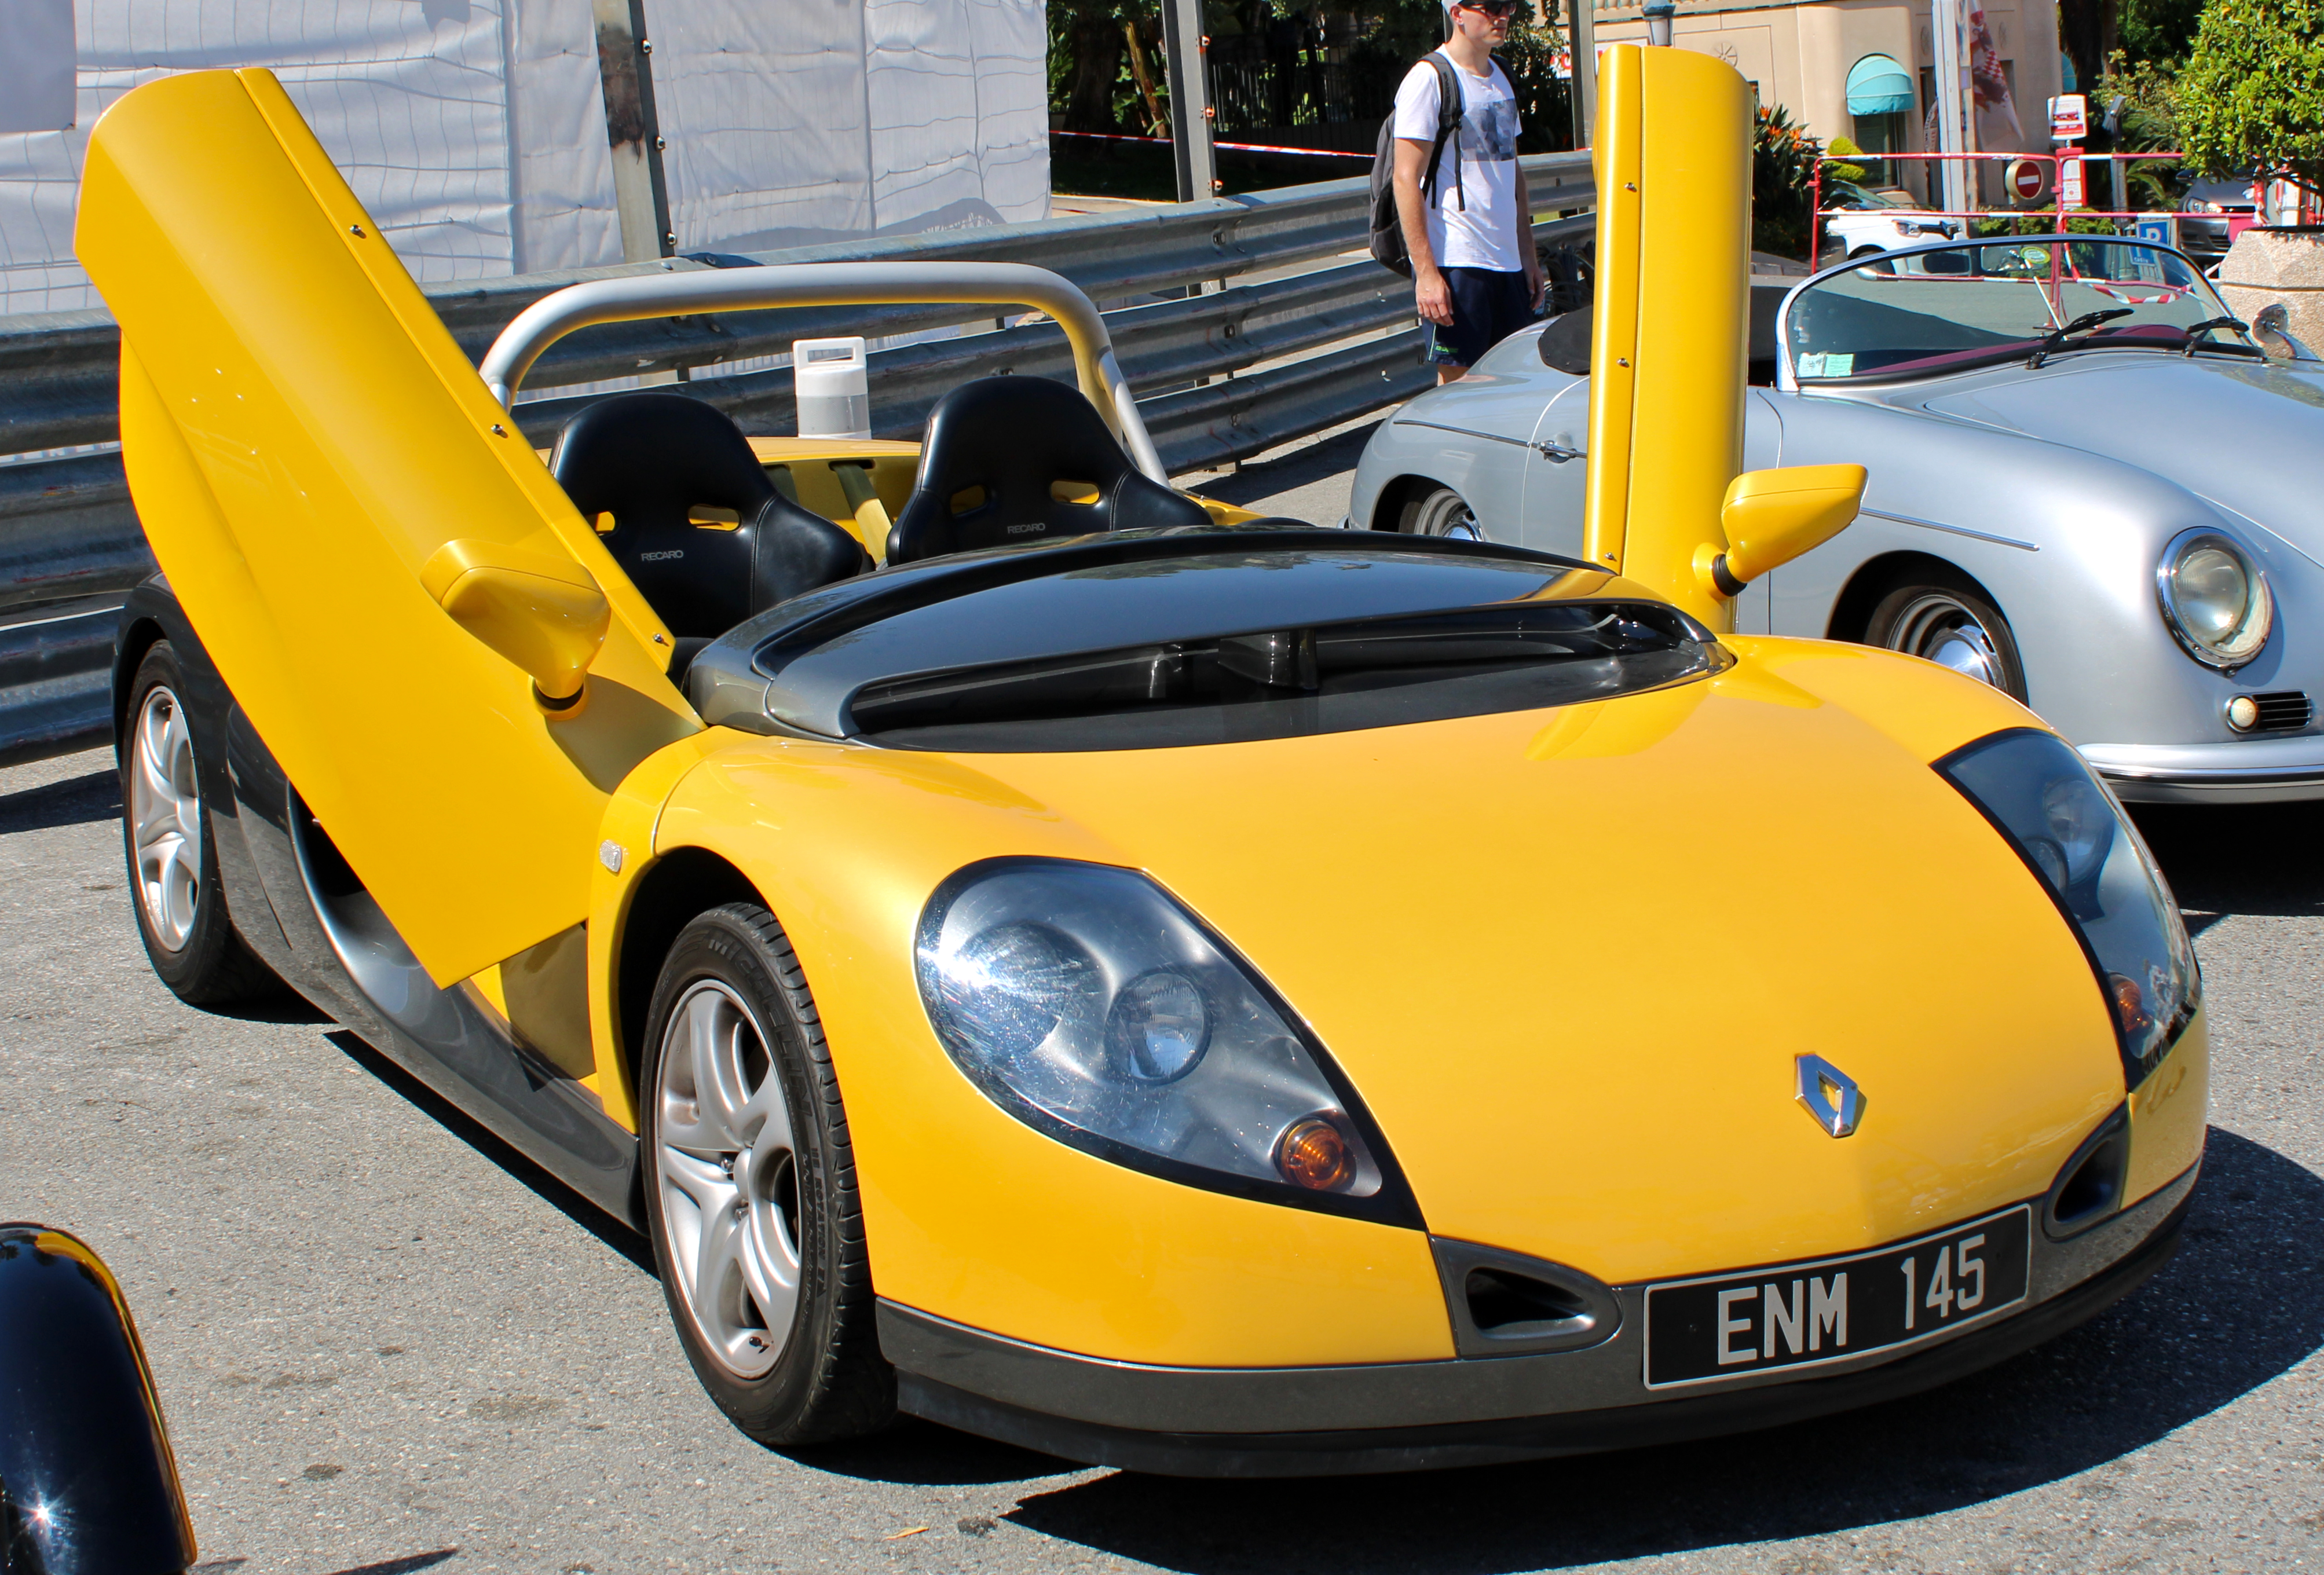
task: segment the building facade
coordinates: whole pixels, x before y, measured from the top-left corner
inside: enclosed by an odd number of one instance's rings
[[[1907,0],[1678,0],[1673,42],[1725,59],[1754,84],[1762,104],[1782,105],[1806,132],[1821,140],[1843,135],[1871,152],[1935,152],[1933,38],[1930,6]],[[1987,152],[2050,152],[2045,103],[2061,91],[2056,0],[1987,0],[1981,17],[2006,92],[1980,93],[1976,120],[1977,148]],[[1646,29],[1639,4],[1593,0],[1596,44],[1645,41]],[[1925,198],[1931,194],[1927,161],[1899,161],[1887,167],[1891,181]],[[1996,204],[2001,193],[1998,167],[1984,167],[1983,200]]]

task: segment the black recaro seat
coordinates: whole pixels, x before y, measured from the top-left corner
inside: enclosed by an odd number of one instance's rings
[[[1070,386],[1032,376],[994,376],[970,382],[945,395],[927,418],[917,487],[890,530],[887,561],[893,566],[959,551],[1117,530],[1206,524],[1210,517],[1199,503],[1139,473],[1088,400]]]
[[[618,396],[591,406],[566,424],[552,453],[549,469],[586,519],[611,513],[614,528],[599,538],[680,643],[673,673],[704,643],[782,600],[870,569],[871,557],[846,530],[788,501],[774,488],[743,434],[723,412],[702,401],[672,393],[647,392]],[[728,530],[691,524],[688,514],[702,506],[733,511],[741,524]]]

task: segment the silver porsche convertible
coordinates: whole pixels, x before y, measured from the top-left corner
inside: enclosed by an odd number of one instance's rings
[[[2324,363],[2279,332],[2239,323],[2198,270],[2175,250],[2120,238],[2052,236],[1915,247],[1831,269],[1788,288],[1754,282],[1745,468],[1858,461],[1871,472],[1862,513],[1833,540],[1751,585],[1737,612],[1743,631],[1852,640],[1917,654],[1978,677],[2024,701],[2070,738],[2126,798],[2218,803],[2324,797],[2324,739],[2313,698],[2324,686]],[[1360,528],[1480,537],[1578,554],[1582,535],[1590,334],[1586,310],[1504,340],[1461,382],[1415,398],[1379,426],[1359,465],[1348,522]]]

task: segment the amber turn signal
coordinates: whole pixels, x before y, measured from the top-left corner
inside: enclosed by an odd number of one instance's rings
[[[2117,1015],[2123,1031],[2126,1035],[2135,1034],[2149,1025],[2150,1021],[2140,986],[2135,981],[2119,972],[2107,975],[2107,990]]]
[[[1352,1180],[1356,1166],[1348,1140],[1336,1126],[1324,1119],[1311,1117],[1295,1123],[1285,1131],[1277,1145],[1277,1165],[1286,1179],[1296,1185],[1314,1191],[1334,1191]]]

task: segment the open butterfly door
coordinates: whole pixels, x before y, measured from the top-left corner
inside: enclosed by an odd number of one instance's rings
[[[610,791],[638,760],[700,726],[666,677],[669,637],[497,405],[270,72],[193,72],[138,87],[98,121],[88,149],[77,238],[78,254],[120,322],[123,454],[133,496],[154,554],[224,679],[312,810],[435,981],[447,985],[583,921],[601,813]],[[492,588],[535,583],[547,587],[542,617],[566,616],[594,584],[612,612],[576,705],[548,710],[533,678],[454,618],[488,601],[501,616],[526,616],[530,603]],[[465,581],[464,602],[451,582],[475,564],[516,566]],[[569,626],[543,632],[545,646],[573,647]]]

